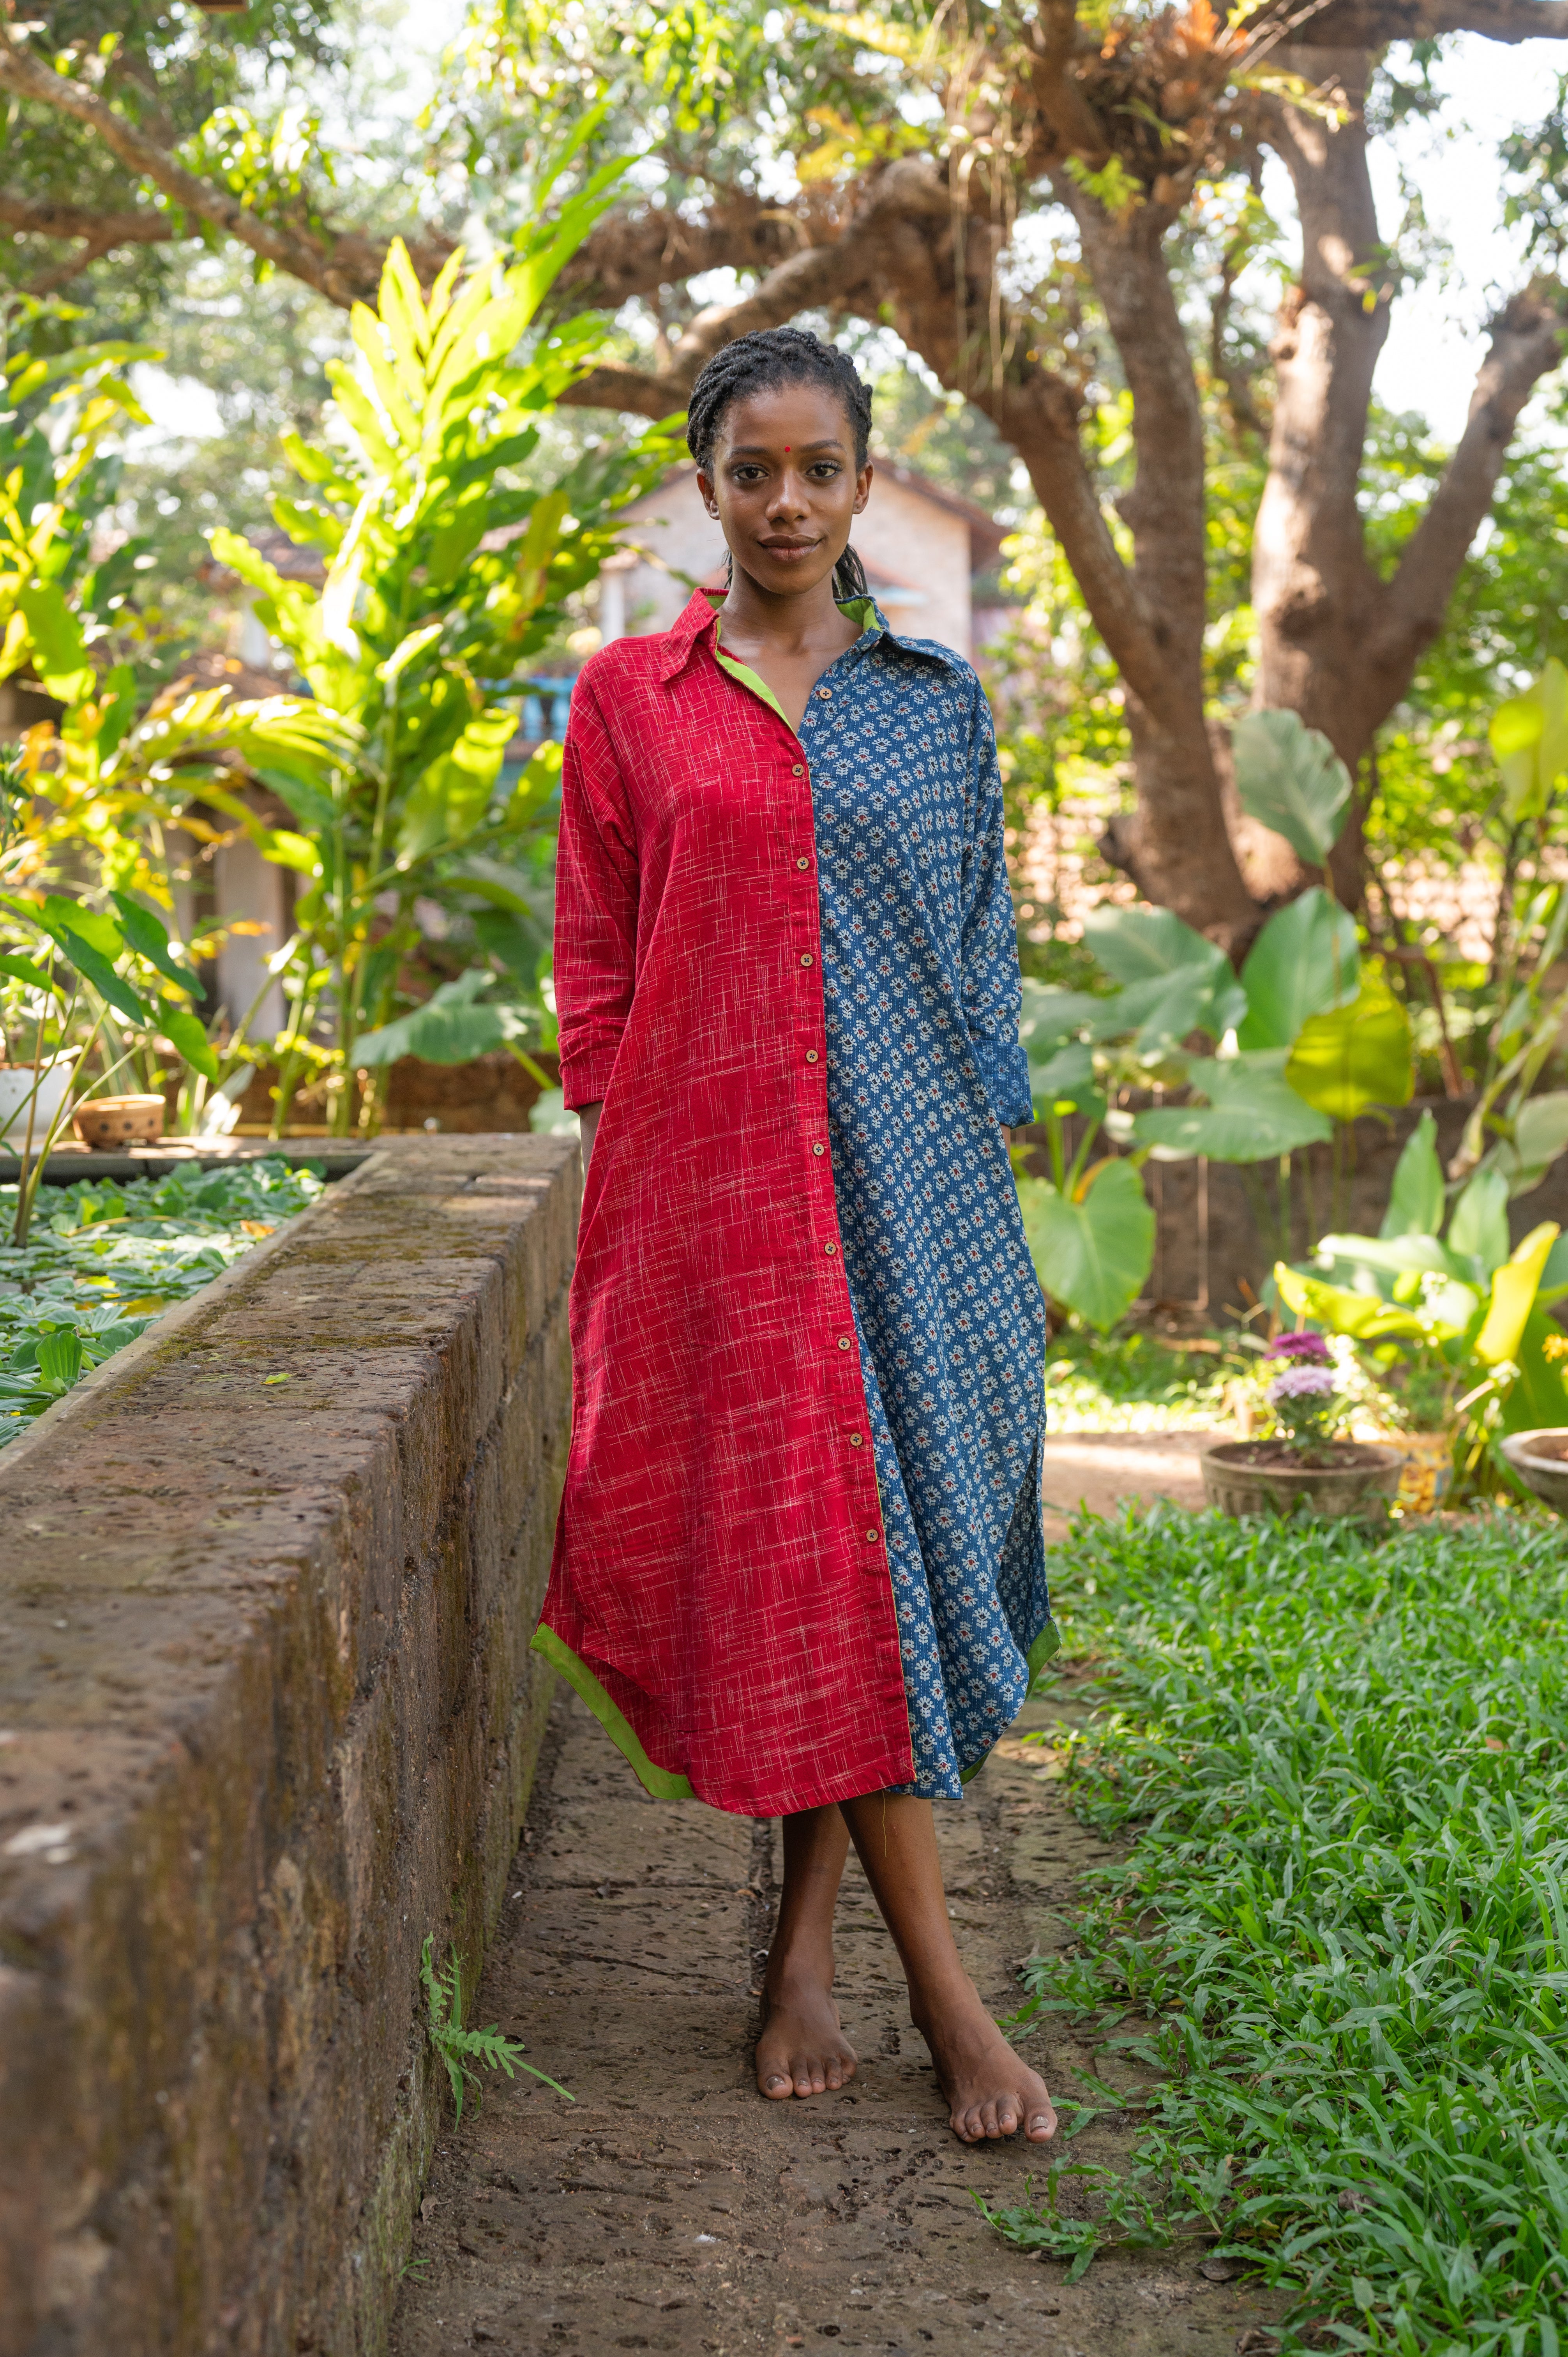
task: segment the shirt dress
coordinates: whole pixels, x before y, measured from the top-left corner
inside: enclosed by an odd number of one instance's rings
[[[564,758],[554,978],[566,1105],[603,1104],[586,1182],[571,1303],[575,1418],[551,1579],[534,1646],[572,1681],[650,1792],[751,1814],[786,1813],[879,1790],[956,1796],[1054,1651],[1040,1506],[1046,1322],[999,1124],[1031,1118],[995,748],[984,695],[971,667],[940,645],[896,637],[869,601],[851,608],[863,635],[817,682],[798,737],[765,683],[722,651],[714,604],[699,591],[671,632],[619,640],[589,662],[575,690]]]

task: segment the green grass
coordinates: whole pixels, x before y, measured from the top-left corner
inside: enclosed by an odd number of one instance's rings
[[[1119,1331],[1107,1339],[1074,1326],[1053,1337],[1047,1361],[1047,1415],[1052,1429],[1113,1431],[1178,1429],[1208,1426],[1226,1419],[1225,1386],[1235,1377],[1254,1372],[1255,1356],[1237,1349],[1233,1336],[1211,1336],[1220,1351],[1182,1350],[1142,1331]]]
[[[324,1167],[263,1158],[209,1172],[192,1163],[156,1180],[88,1180],[40,1189],[31,1238],[25,1248],[0,1243],[0,1448],[96,1365],[137,1337],[161,1311],[199,1290],[277,1226],[317,1199],[325,1184]],[[9,1237],[17,1189],[0,1186],[0,1235]]]
[[[1093,1878],[1076,1954],[1028,1968],[1041,2010],[1095,2019],[1122,2052],[1153,2066],[1135,2169],[1088,2239],[1147,2238],[1152,2201],[1158,2232],[1209,2230],[1296,2296],[1282,2343],[1438,2357],[1558,2357],[1568,2334],[1568,1542],[1555,1521],[1501,1510],[1465,1524],[1412,1529],[1380,1543],[1329,1524],[1243,1524],[1165,1512],[1121,1526],[1081,1521],[1058,1571],[1073,1648],[1099,1655],[1106,1706],[1075,1749],[1074,1804],[1127,1854]],[[993,2217],[1010,2238],[1071,2256],[1087,2239],[1083,2222],[1058,2221],[1049,2201]]]

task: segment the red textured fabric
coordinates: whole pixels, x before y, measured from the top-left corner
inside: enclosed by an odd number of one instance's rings
[[[628,1721],[650,1760],[721,1809],[782,1813],[908,1781],[913,1771],[900,1653],[858,1352],[836,1222],[823,1057],[823,1006],[811,785],[802,748],[785,722],[717,663],[714,609],[699,593],[671,633],[620,640],[591,660],[575,688],[564,757],[554,975],[566,1105],[604,1102],[584,1202],[571,1304],[575,1426],[543,1623],[577,1655]]]

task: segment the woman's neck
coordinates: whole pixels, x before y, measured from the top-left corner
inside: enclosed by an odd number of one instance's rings
[[[720,614],[722,637],[729,646],[755,645],[772,649],[787,660],[830,648],[836,654],[859,635],[834,601],[832,574],[807,590],[785,596],[766,589],[736,564]]]

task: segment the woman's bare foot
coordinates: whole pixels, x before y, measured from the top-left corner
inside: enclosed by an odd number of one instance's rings
[[[1056,2135],[1057,2117],[1044,2082],[1023,2063],[983,2007],[968,1978],[924,2018],[913,2017],[930,2050],[937,2075],[950,2104],[950,2121],[955,2134],[965,2142],[1010,2137],[1023,2126],[1027,2141],[1046,2142]]]
[[[832,1963],[825,1974],[793,1966],[768,1972],[764,1986],[764,2024],[756,2048],[756,2075],[759,2091],[770,2098],[803,2097],[844,2086],[855,2074],[858,2060],[842,2032],[837,2007],[831,1996]]]

